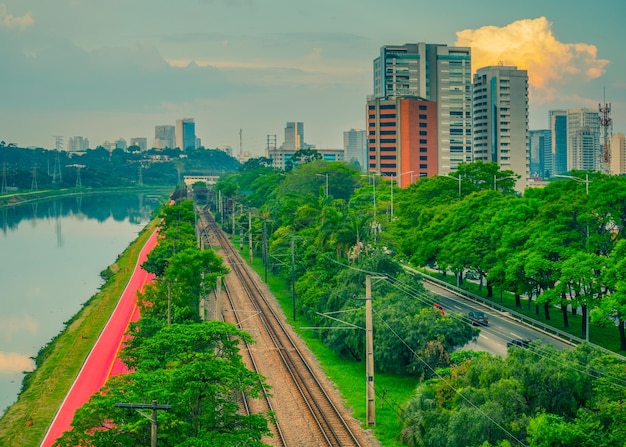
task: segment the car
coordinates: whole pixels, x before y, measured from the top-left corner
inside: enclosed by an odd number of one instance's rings
[[[507,343],[507,348],[509,348],[513,346],[524,348],[528,348],[531,341],[532,340],[522,339],[514,339],[508,342]]]
[[[484,313],[485,312],[472,310],[473,311],[468,312],[467,317],[467,318],[472,325],[475,326],[479,325],[488,326],[488,318],[486,314]]]
[[[436,303],[432,305],[434,306],[433,307],[438,310],[441,314],[443,316],[445,316],[445,311],[442,305]]]

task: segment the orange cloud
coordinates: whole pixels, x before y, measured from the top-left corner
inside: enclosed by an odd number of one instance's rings
[[[594,45],[579,43],[572,44],[559,42],[552,32],[552,24],[544,16],[536,19],[525,19],[514,22],[504,27],[486,26],[473,30],[469,29],[457,32],[457,46],[470,46],[472,51],[472,66],[474,71],[478,68],[497,64],[512,65],[528,71],[529,85],[548,94],[554,89],[550,85],[556,81],[572,80],[577,78],[586,80],[597,78],[604,73],[608,60],[598,58],[597,49]]]
[[[27,12],[24,16],[18,17],[12,15],[8,13],[6,3],[0,3],[0,27],[15,28],[13,27],[19,28],[22,30],[34,23],[31,12]]]

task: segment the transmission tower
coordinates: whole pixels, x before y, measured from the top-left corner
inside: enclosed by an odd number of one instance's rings
[[[606,104],[606,99],[604,99],[603,103],[599,105],[599,119],[602,132],[602,140],[601,162],[602,172],[609,174],[611,173],[611,146],[610,148],[612,133],[612,118],[610,117],[611,107],[610,103]]]
[[[82,188],[81,171],[81,169],[85,167],[85,165],[75,164],[71,164],[73,165],[69,165],[66,167],[72,167],[76,168],[77,173],[76,176],[76,188]]]
[[[37,165],[34,165],[32,171],[32,175],[31,190],[38,190],[37,179]]]
[[[63,150],[63,136],[54,136],[55,140],[55,148],[58,152],[59,151]]]

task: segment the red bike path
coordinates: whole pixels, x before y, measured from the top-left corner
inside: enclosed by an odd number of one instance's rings
[[[138,291],[142,290],[143,286],[153,280],[153,276],[142,269],[141,265],[147,258],[148,254],[156,244],[158,232],[154,231],[142,249],[130,279],[124,290],[116,307],[83,365],[48,429],[39,447],[50,447],[63,433],[71,428],[71,424],[75,411],[89,400],[90,396],[97,392],[106,382],[110,376],[127,372],[124,364],[117,358],[126,337],[125,333],[130,322],[135,321],[139,318],[139,310],[136,304],[136,296]]]

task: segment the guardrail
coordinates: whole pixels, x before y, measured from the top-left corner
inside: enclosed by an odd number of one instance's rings
[[[404,269],[414,274],[418,275],[425,281],[436,285],[465,298],[496,310],[504,314],[509,318],[531,327],[553,337],[559,338],[560,340],[573,346],[585,342],[585,340],[536,320],[510,309],[495,302],[445,282],[428,274],[407,266],[403,265]],[[626,361],[626,357],[616,353],[596,344],[588,343],[593,347],[605,353],[618,357]]]

